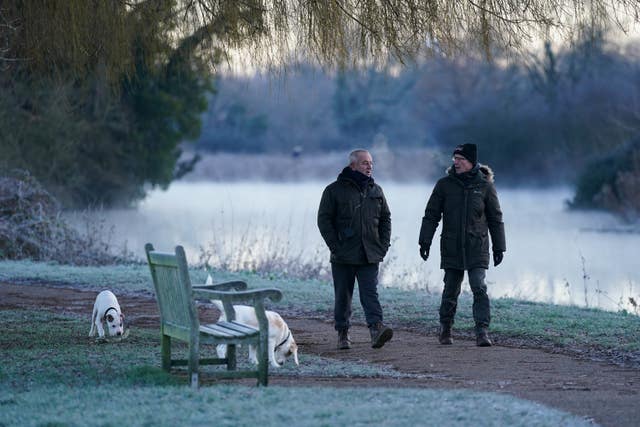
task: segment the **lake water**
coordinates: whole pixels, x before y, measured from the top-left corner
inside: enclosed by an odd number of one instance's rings
[[[327,183],[222,183],[205,182],[201,183],[175,183],[166,191],[155,191],[134,210],[103,211],[104,221],[115,228],[112,241],[116,246],[127,245],[128,249],[143,258],[145,242],[151,241],[157,249],[170,251],[177,244],[183,244],[191,262],[199,262],[204,251],[214,254],[210,263],[237,269],[276,266],[288,263],[302,265],[306,262],[324,267],[317,274],[327,274],[329,254],[317,230],[316,214],[321,194]],[[604,213],[572,212],[565,209],[565,201],[571,197],[571,189],[533,190],[507,190],[498,188],[506,229],[507,249],[503,263],[497,268],[491,267],[486,275],[491,297],[514,297],[528,300],[596,307],[612,310],[625,309],[638,312],[629,298],[640,301],[640,280],[636,254],[640,244],[640,233],[612,231],[625,229],[615,217]],[[438,230],[428,261],[424,263],[418,255],[418,233],[427,199],[433,187],[432,183],[416,184],[382,183],[392,214],[392,247],[382,267],[381,283],[385,286],[441,292],[443,272],[439,268]],[[465,280],[464,289],[469,290]]]

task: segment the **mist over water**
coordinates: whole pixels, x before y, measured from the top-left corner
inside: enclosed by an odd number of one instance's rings
[[[117,248],[126,244],[129,249],[142,258],[144,244],[150,240],[157,249],[171,251],[178,243],[185,247],[190,262],[197,262],[203,248],[226,253],[228,266],[242,268],[258,257],[268,258],[276,253],[281,257],[322,263],[328,273],[329,255],[316,226],[316,214],[322,191],[329,182],[279,183],[249,182],[219,183],[178,183],[171,184],[168,191],[155,191],[135,210],[115,210],[102,212],[107,224],[115,226],[112,241]],[[545,190],[503,189],[497,188],[503,211],[508,248],[503,263],[497,268],[491,266],[486,276],[490,297],[514,297],[520,299],[603,308],[609,310],[637,310],[628,299],[640,300],[640,278],[635,254],[640,244],[640,234],[624,231],[624,226],[614,216],[604,213],[566,211],[565,202],[572,194],[569,188]],[[436,233],[428,262],[423,262],[418,254],[418,234],[426,203],[434,183],[399,184],[381,182],[392,213],[392,246],[382,266],[381,284],[385,286],[441,292],[443,273],[440,269],[439,239],[440,227]],[[466,278],[462,290],[469,291]]]

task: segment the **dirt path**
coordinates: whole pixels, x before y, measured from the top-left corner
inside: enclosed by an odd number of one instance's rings
[[[399,371],[421,375],[415,379],[288,378],[274,377],[271,383],[287,385],[424,387],[453,389],[458,388],[504,393],[535,401],[591,419],[604,426],[637,426],[640,418],[640,370],[620,367],[612,364],[574,359],[569,356],[530,349],[496,346],[489,348],[477,348],[472,341],[456,339],[453,346],[440,346],[434,337],[403,330],[395,330],[393,340],[380,350],[370,349],[368,331],[363,327],[354,327],[352,331],[353,349],[346,351],[335,350],[336,334],[330,323],[315,319],[286,317],[303,354],[315,354],[323,357],[388,365]],[[88,320],[96,293],[68,288],[0,283],[0,309],[38,307],[78,314],[85,314]],[[154,299],[138,296],[119,296],[120,303],[126,313],[129,325],[136,327],[154,327],[158,325],[157,308]]]

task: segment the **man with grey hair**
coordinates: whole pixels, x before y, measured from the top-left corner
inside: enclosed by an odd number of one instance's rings
[[[335,301],[334,312],[335,328],[338,332],[338,349],[351,349],[351,341],[348,331],[350,326],[352,297],[356,278],[358,282],[360,300],[370,332],[372,348],[380,348],[393,337],[393,330],[383,323],[383,314],[377,292],[379,264],[383,259],[390,245],[391,227],[390,211],[381,187],[375,183],[372,177],[373,161],[370,153],[363,149],[356,149],[349,154],[349,165],[344,168],[335,182],[326,187],[322,195],[318,213],[318,228],[331,253],[330,259],[334,286]]]

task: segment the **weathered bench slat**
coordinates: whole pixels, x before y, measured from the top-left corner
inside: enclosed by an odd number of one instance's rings
[[[226,328],[243,333],[248,334],[252,334],[260,331],[258,329],[253,327],[236,321],[229,322],[221,321],[216,324],[221,327]]]
[[[187,366],[192,386],[198,388],[198,368],[200,364],[225,364],[227,371],[217,370],[211,375],[220,378],[257,378],[259,385],[268,385],[268,326],[263,301],[268,298],[274,301],[279,301],[283,295],[276,289],[264,289],[248,290],[245,282],[238,281],[204,286],[192,286],[189,275],[184,249],[180,246],[176,247],[175,254],[155,251],[151,244],[146,244],[145,248],[156,295],[160,316],[162,368],[169,371],[172,366]],[[227,320],[212,324],[200,325],[194,299],[210,300],[215,299],[222,300]],[[250,344],[257,346],[258,365],[255,370],[240,371],[236,370],[236,353],[235,345]],[[245,303],[254,307],[260,327],[256,328],[235,321],[234,303]],[[227,344],[227,358],[199,358],[199,345],[206,344]],[[171,338],[187,342],[189,347],[187,359],[172,359],[171,354]]]
[[[254,330],[250,332],[240,331],[229,328],[222,325],[212,324],[208,325],[200,325],[200,331],[219,337],[241,338],[245,337],[249,338],[254,336],[259,335],[259,330]]]

